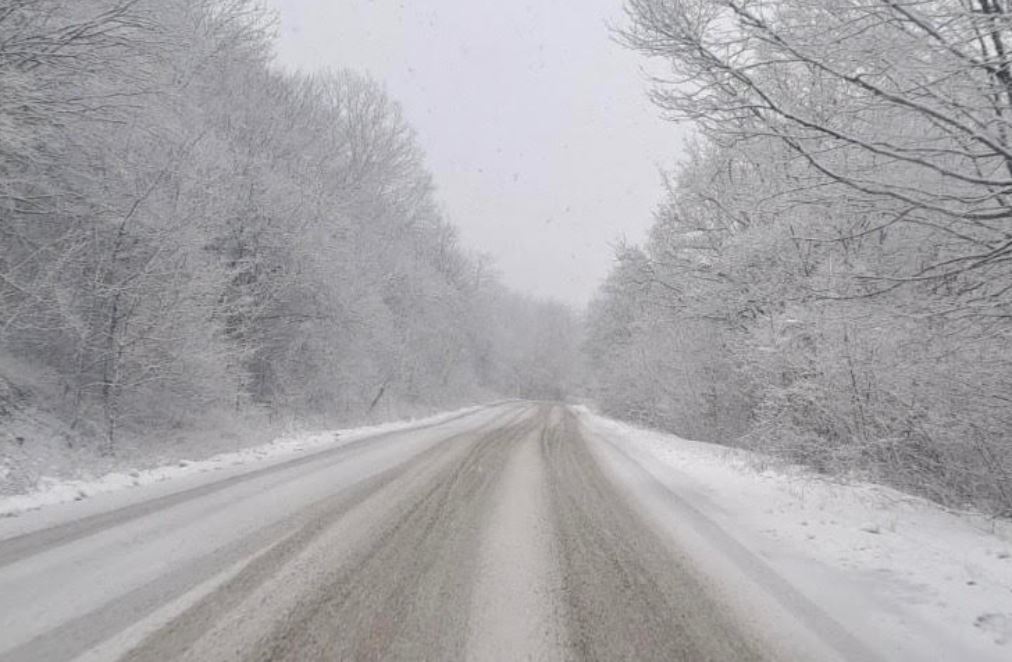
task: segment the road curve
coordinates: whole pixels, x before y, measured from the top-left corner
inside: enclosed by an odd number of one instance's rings
[[[687,559],[646,524],[634,505],[614,487],[587,446],[574,413],[559,404],[510,403],[438,425],[375,437],[319,454],[114,511],[0,541],[0,662],[54,660],[635,660],[751,660],[774,659],[735,622],[734,612],[714,598]]]

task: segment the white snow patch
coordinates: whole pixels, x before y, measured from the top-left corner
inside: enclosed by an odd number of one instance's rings
[[[799,469],[761,469],[761,458],[747,452],[642,429],[594,415],[584,408],[577,408],[586,429],[625,453],[634,463],[760,559],[791,586],[886,659],[943,659],[1012,660],[1012,523],[970,513],[954,513],[930,502],[878,485],[834,481]]]
[[[278,463],[298,455],[321,451],[367,437],[425,425],[430,425],[480,409],[482,406],[471,406],[419,419],[410,419],[354,428],[286,434],[266,444],[218,454],[206,459],[193,461],[181,459],[173,463],[153,468],[108,473],[93,479],[63,479],[43,476],[37,482],[34,490],[24,494],[0,497],[0,517],[12,517],[24,512],[55,504],[79,501],[98,495],[190,477],[200,474],[244,467],[248,465],[264,466]],[[0,464],[0,479],[4,469]]]

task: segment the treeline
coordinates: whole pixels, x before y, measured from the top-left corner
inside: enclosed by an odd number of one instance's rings
[[[434,198],[433,185],[411,129],[378,83],[349,72],[310,76],[283,74],[272,66],[272,19],[249,0],[9,0],[0,7],[0,351],[59,374],[62,414],[112,447],[120,430],[184,425],[197,412],[213,409],[354,421],[381,407],[389,412],[449,405],[495,394],[550,396],[554,385],[518,378],[529,338],[518,328],[545,309],[564,318],[573,314],[523,300],[500,286],[486,261],[463,250]]]
[[[969,504],[1012,516],[1012,124],[1012,8],[1005,0],[847,0],[626,0],[631,24],[623,38],[634,48],[670,64],[670,74],[653,90],[653,98],[670,117],[691,122],[698,129],[690,154],[672,176],[645,246],[626,247],[590,309],[587,347],[599,402],[607,412],[694,437],[754,447],[829,472],[854,472],[958,506]]]

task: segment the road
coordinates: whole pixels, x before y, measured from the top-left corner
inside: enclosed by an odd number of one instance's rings
[[[640,513],[634,499],[610,478],[584,437],[577,417],[565,406],[536,403],[506,403],[438,424],[369,438],[293,460],[0,540],[0,662],[59,660],[528,660],[761,660],[775,657],[711,591],[675,542],[660,534]]]

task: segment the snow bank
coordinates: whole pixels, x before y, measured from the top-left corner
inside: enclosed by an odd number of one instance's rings
[[[34,490],[24,494],[0,497],[0,517],[10,517],[29,510],[34,510],[44,506],[81,500],[97,495],[191,477],[198,474],[255,466],[259,467],[282,462],[296,455],[322,451],[367,437],[424,425],[434,424],[478,410],[481,406],[472,406],[419,419],[404,420],[355,428],[287,434],[266,444],[218,454],[206,459],[193,461],[182,459],[172,464],[146,469],[111,472],[96,478],[83,480],[43,477],[39,479]]]
[[[876,485],[837,482],[800,470],[762,468],[761,458],[746,452],[641,429],[594,415],[584,409],[579,414],[586,429],[636,464],[675,495],[759,559],[768,568],[885,659],[984,660],[1012,660],[1012,525],[969,513],[953,513],[927,501]]]

